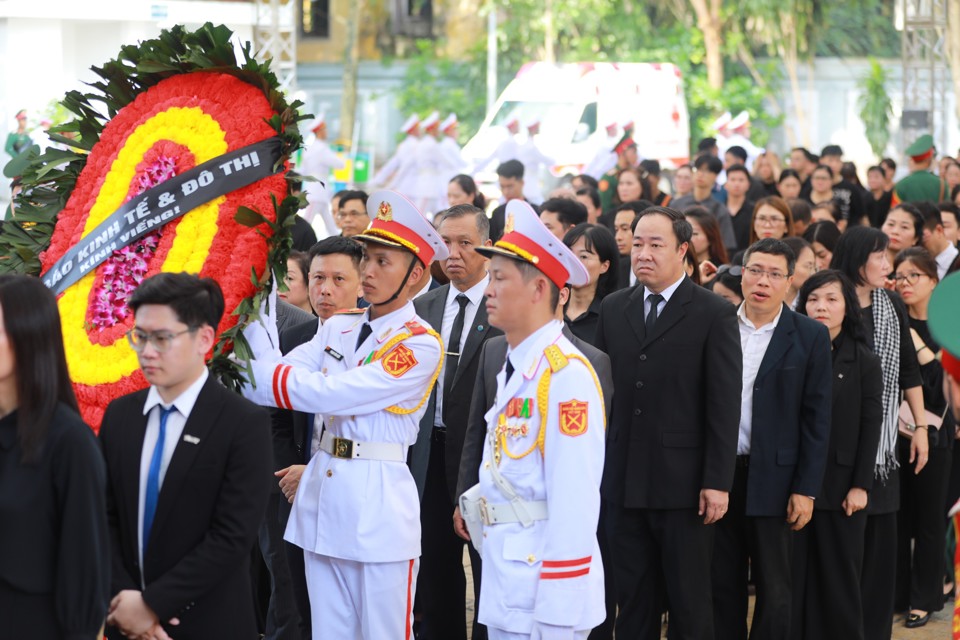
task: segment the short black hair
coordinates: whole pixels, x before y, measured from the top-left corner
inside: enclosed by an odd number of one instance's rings
[[[725,171],[728,177],[733,173],[743,173],[749,182],[751,177],[750,173],[746,166],[742,164],[734,164]]]
[[[888,168],[892,171],[895,172],[897,168],[897,163],[891,158],[883,158],[880,162],[880,166]]]
[[[825,248],[832,253],[834,252],[841,233],[835,223],[828,221],[818,221],[811,224],[804,232],[803,238],[808,241],[811,245],[816,242],[820,243]]]
[[[812,217],[812,211],[810,203],[800,198],[788,199],[788,206],[790,207],[794,223],[800,222],[806,225],[810,224]]]
[[[794,251],[787,243],[780,239],[770,237],[758,240],[748,247],[744,253],[741,263],[745,266],[752,255],[756,253],[760,253],[768,255],[782,256],[786,259],[787,265],[788,275],[793,274],[796,265],[797,255]]]
[[[839,283],[845,303],[845,314],[841,326],[843,333],[857,341],[863,341],[862,312],[855,287],[851,281],[843,272],[833,269],[825,269],[811,275],[801,287],[798,293],[796,311],[803,315],[808,315],[806,311],[806,304],[810,294],[822,287],[832,283]]]
[[[506,178],[513,178],[522,180],[524,176],[524,166],[519,160],[511,159],[502,163],[497,167],[496,172],[499,177]]]
[[[595,188],[588,186],[575,191],[577,196],[585,196],[589,197],[594,207],[600,209],[602,202],[598,190]]]
[[[812,177],[812,174],[819,170],[823,170],[827,171],[831,179],[833,179],[835,175],[833,169],[829,166],[825,164],[820,163],[816,165],[816,166],[811,173]]]
[[[535,265],[521,259],[514,259],[512,260],[518,267],[522,278],[525,282],[529,282],[532,278],[540,276],[545,278],[550,289],[550,308],[555,310],[559,304],[560,288]]]
[[[649,174],[653,176],[660,177],[661,173],[661,166],[658,160],[654,159],[646,159],[640,162],[641,168]]]
[[[722,161],[713,156],[705,155],[697,158],[694,163],[694,167],[698,171],[705,169],[715,174],[719,174],[723,169]]]
[[[568,198],[551,198],[542,203],[540,210],[541,215],[545,211],[557,214],[559,222],[566,227],[570,227],[587,222],[587,211],[583,204],[575,200]]]
[[[934,231],[938,225],[942,226],[943,223],[940,208],[936,205],[930,202],[923,201],[914,203],[921,214],[924,221],[923,228]]]
[[[594,189],[599,189],[599,183],[597,179],[592,176],[588,174],[580,174],[574,177],[578,179],[585,184]]]
[[[207,324],[216,331],[223,314],[225,304],[222,291],[218,283],[211,278],[200,278],[196,275],[185,273],[169,273],[163,272],[147,278],[139,285],[130,298],[128,305],[135,314],[142,305],[161,305],[170,307],[179,321],[191,328],[199,328]]]
[[[737,158],[743,163],[747,162],[748,154],[745,148],[741,146],[737,145],[733,145],[725,151],[725,155],[728,154],[732,155]]]
[[[350,190],[343,189],[338,191],[331,196],[331,200],[336,199],[342,198],[342,196],[350,191]]]
[[[674,234],[677,240],[678,246],[684,243],[690,243],[692,236],[692,226],[683,213],[675,209],[668,207],[654,206],[646,209],[639,213],[634,222],[638,222],[640,218],[650,215],[658,214],[666,217],[671,221]]]
[[[347,191],[343,191],[339,193],[340,197],[339,204],[340,208],[347,202],[356,199],[362,200],[362,203],[365,208],[369,197],[365,191],[359,190],[349,190]]]
[[[296,263],[302,275],[304,283],[309,282],[309,272],[311,260],[312,260],[307,252],[292,250],[288,256],[288,261],[293,259]]]
[[[698,151],[702,152],[710,150],[717,146],[717,139],[712,137],[704,137],[698,144]]]
[[[925,217],[918,205],[922,203],[913,203],[903,202],[895,205],[887,212],[887,218],[894,211],[901,210],[910,215],[913,219],[915,234],[915,244],[920,244],[923,234],[923,230],[925,223]],[[933,209],[937,208],[933,205],[928,203],[928,206]],[[936,212],[939,217],[939,209]]]
[[[789,236],[782,239],[782,241],[792,249],[795,255],[798,261],[800,256],[804,249],[809,249],[813,251],[812,246],[810,243],[801,237],[797,236]]]
[[[359,266],[363,256],[363,247],[360,242],[348,237],[340,236],[330,236],[314,244],[308,252],[310,263],[317,257],[336,254],[342,254],[348,256],[359,271]]]
[[[796,151],[801,152],[805,157],[807,161],[815,164],[819,163],[819,157],[806,148],[801,146],[791,148],[791,152]]]
[[[778,180],[778,184],[788,178],[792,177],[798,180],[802,185],[803,181],[798,172],[794,169],[786,168],[781,171],[780,176]]]
[[[954,216],[955,223],[960,223],[960,209],[957,205],[952,202],[940,202],[937,206],[941,213],[941,225],[942,223],[942,213],[948,213]]]
[[[450,219],[456,219],[473,215],[481,244],[485,243],[490,237],[490,222],[484,210],[473,205],[467,204],[463,204],[453,206],[436,214],[435,219],[435,224],[438,230],[443,221]]]
[[[870,254],[886,250],[889,244],[889,238],[879,229],[859,225],[850,228],[838,238],[834,250],[830,268],[843,272],[857,287],[866,283],[860,270],[867,264]]]
[[[838,145],[832,144],[824,147],[823,148],[820,155],[821,158],[829,156],[834,157],[843,157],[843,149]]]
[[[630,201],[619,205],[614,209],[614,215],[621,211],[627,210],[631,211],[635,214],[639,214],[648,209],[655,206],[651,201],[641,199],[641,200]]]

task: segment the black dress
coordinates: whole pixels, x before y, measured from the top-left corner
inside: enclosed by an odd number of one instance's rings
[[[106,617],[109,600],[110,556],[105,502],[106,490],[105,464],[93,433],[77,414],[63,405],[58,405],[36,463],[26,464],[21,462],[23,452],[17,437],[17,411],[0,420],[0,638],[41,638],[45,640],[94,640]]]

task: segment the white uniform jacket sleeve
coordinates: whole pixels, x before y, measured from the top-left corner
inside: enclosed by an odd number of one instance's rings
[[[602,394],[596,377],[588,362],[571,356],[568,365],[553,374],[550,383],[544,442],[544,478],[549,515],[545,529],[540,580],[537,592],[534,616],[536,622],[570,628],[582,621],[585,607],[590,604],[589,589],[598,577],[590,573],[603,571],[598,551],[596,534],[600,507],[600,485],[604,461],[605,417]]]

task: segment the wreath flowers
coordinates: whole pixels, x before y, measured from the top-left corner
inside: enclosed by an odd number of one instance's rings
[[[279,172],[214,199],[113,253],[104,263],[64,291],[58,300],[68,364],[84,419],[97,430],[108,402],[147,385],[125,335],[134,324],[126,302],[140,281],[156,273],[184,271],[216,279],[224,292],[227,312],[218,328],[218,342],[211,355],[210,369],[232,388],[242,383],[241,370],[227,355],[235,350],[243,361],[250,357],[239,330],[254,318],[272,283],[272,271],[283,274],[290,243],[289,229],[301,200],[289,195],[285,172],[289,156],[303,143],[296,126],[298,104],[287,106],[269,69],[252,60],[247,44],[242,65],[236,63],[228,29],[208,24],[191,34],[179,26],[135,47],[124,47],[118,59],[95,71],[104,81],[92,85],[99,93],[70,92],[63,104],[79,117],[51,133],[52,139],[72,145],[73,151],[50,150],[40,156],[34,151],[21,171],[24,190],[17,202],[17,224],[5,225],[0,244],[0,270],[42,274],[126,201],[204,162],[262,140],[279,136],[283,144]],[[106,103],[109,119],[93,108],[92,102]]]

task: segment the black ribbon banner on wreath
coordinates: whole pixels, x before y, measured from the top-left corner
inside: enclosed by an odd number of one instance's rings
[[[282,140],[278,137],[272,137],[211,159],[148,190],[126,202],[69,250],[41,277],[45,285],[57,296],[105,261],[115,252],[131,244],[152,231],[167,224],[209,201],[251,184],[283,170],[283,166],[276,166],[281,157]]]

